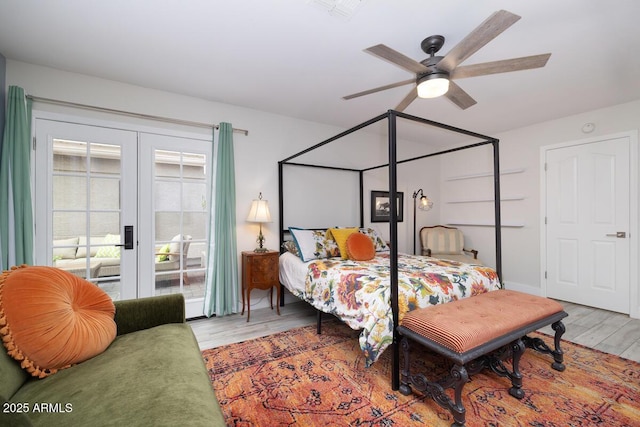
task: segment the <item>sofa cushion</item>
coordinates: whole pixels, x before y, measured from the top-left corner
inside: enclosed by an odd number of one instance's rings
[[[64,259],[75,259],[77,255],[77,247],[79,239],[78,236],[74,238],[64,239],[58,239],[53,241],[53,260]]]
[[[113,244],[113,246],[104,246],[98,247],[95,257],[98,258],[120,258],[120,247],[114,245],[119,245],[121,241],[120,236],[121,235],[107,234],[103,240],[103,244]]]
[[[88,359],[104,351],[116,336],[116,325],[113,319],[115,310],[112,300],[103,290],[91,283],[65,271],[53,267],[39,266],[23,266],[4,272],[0,278],[0,336],[10,356],[21,362],[21,366],[34,376],[43,378],[71,365]]]
[[[91,359],[42,380],[29,380],[13,397],[12,401],[39,402],[59,402],[63,405],[71,405],[71,411],[60,413],[31,413],[30,417],[34,426],[54,427],[59,426],[103,425],[124,426],[225,426],[224,418],[214,393],[196,340],[189,325],[185,323],[175,323],[162,325],[118,336],[106,351]]]
[[[89,257],[95,257],[98,249],[98,245],[103,244],[104,240],[104,236],[92,236],[89,240]],[[86,258],[87,254],[87,236],[79,236],[78,243],[78,249],[76,254],[76,258]]]
[[[4,399],[8,400],[22,385],[29,377],[28,373],[20,367],[20,364],[7,353],[4,348],[0,344],[0,399]]]

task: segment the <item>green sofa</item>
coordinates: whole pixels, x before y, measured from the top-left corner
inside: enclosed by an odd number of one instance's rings
[[[32,378],[0,347],[0,426],[172,426],[226,426],[219,404],[214,393],[195,337],[189,325],[185,322],[184,297],[180,294],[115,302],[116,310],[117,337],[104,352],[93,358],[42,379]]]

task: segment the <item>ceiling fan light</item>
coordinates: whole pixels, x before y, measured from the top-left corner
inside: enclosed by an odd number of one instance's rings
[[[449,90],[449,80],[447,76],[443,74],[434,73],[423,77],[419,80],[417,88],[418,97],[423,98],[435,98],[444,95]]]

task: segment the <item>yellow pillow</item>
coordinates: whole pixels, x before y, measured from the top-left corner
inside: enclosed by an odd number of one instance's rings
[[[331,228],[330,231],[332,235],[338,246],[340,253],[342,259],[348,259],[348,253],[346,243],[347,239],[350,235],[359,231],[359,228],[356,227],[352,228]]]
[[[170,244],[164,244],[166,245],[162,246],[156,255],[156,263],[166,261],[170,258],[169,257],[168,253],[170,252]]]

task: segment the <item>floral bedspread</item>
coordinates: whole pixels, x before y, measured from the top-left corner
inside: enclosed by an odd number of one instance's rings
[[[390,294],[390,262],[388,253],[378,253],[374,260],[362,262],[332,258],[318,260],[309,264],[305,284],[306,290],[296,295],[321,311],[335,315],[355,330],[362,330],[359,340],[360,346],[364,353],[367,366],[371,365],[393,341],[393,323]],[[398,254],[399,317],[400,321],[406,312],[418,308],[447,302],[499,289],[500,285],[495,269],[479,265],[473,265],[421,256]]]

